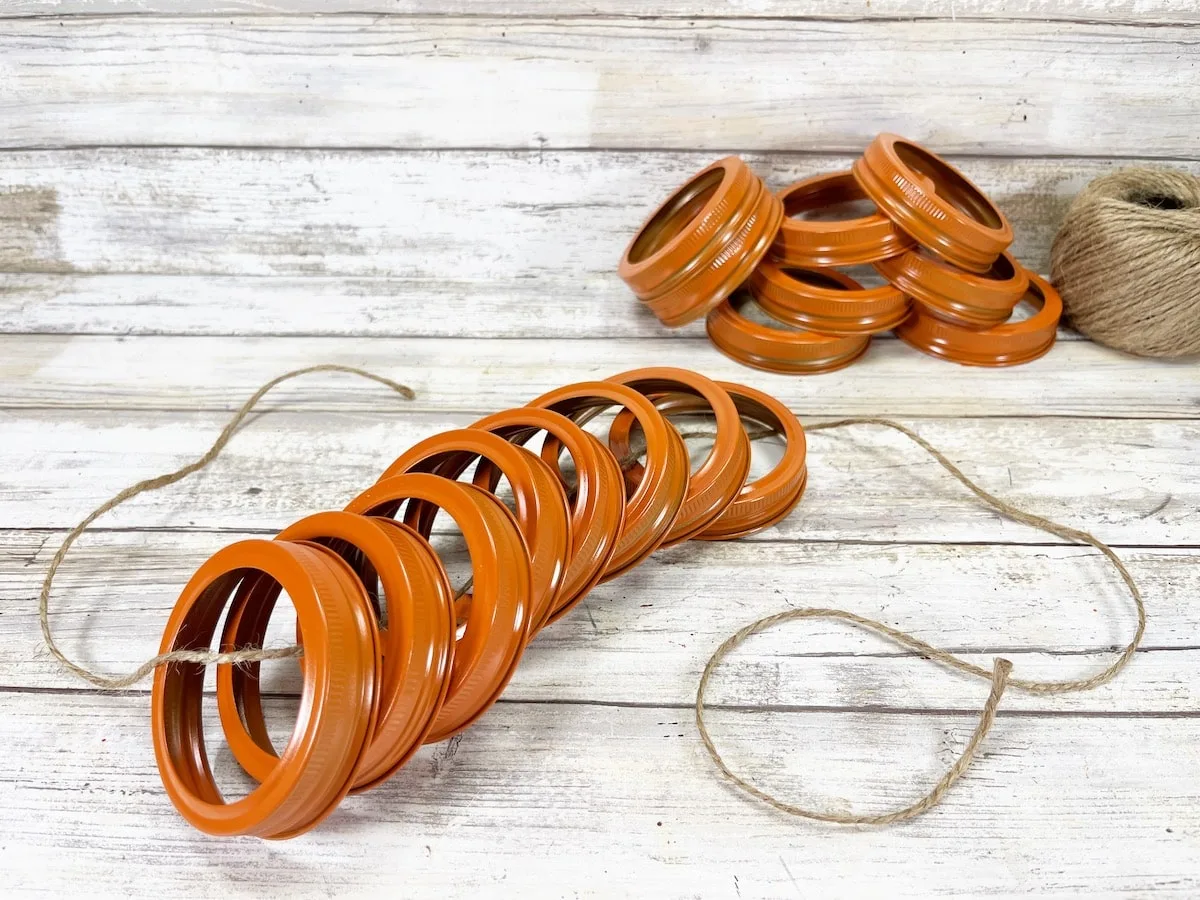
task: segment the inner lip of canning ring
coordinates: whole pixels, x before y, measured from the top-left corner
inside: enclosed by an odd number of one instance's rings
[[[866,196],[858,195],[847,185],[836,184],[819,187],[808,192],[791,194],[784,200],[784,213],[789,218],[803,221],[822,222],[853,222],[878,214],[878,209]]]
[[[843,291],[849,290],[847,285],[825,273],[806,268],[794,267],[783,267],[782,272],[793,280],[814,286],[819,288]]]
[[[989,270],[984,274],[968,273],[971,277],[1000,281],[1009,281],[1016,277],[1017,273],[1011,259],[1005,254],[1001,254],[996,259]],[[945,261],[923,247],[918,247],[915,252],[924,258],[939,266],[946,267]]]
[[[905,142],[896,142],[894,151],[907,166],[933,180],[936,193],[969,216],[991,228],[998,229],[1003,228],[1003,223],[989,203],[951,167],[922,148]]]
[[[723,167],[699,175],[678,191],[659,211],[644,228],[630,249],[628,257],[630,263],[639,263],[655,254],[699,215],[718,188],[725,174]]]

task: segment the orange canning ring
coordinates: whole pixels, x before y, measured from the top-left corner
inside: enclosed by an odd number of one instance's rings
[[[558,440],[573,459],[577,482],[567,502],[571,518],[571,553],[555,607],[548,621],[554,622],[577,604],[601,579],[615,549],[624,522],[626,498],[621,470],[614,457],[599,440],[563,415],[549,410],[526,407],[499,412],[475,423],[470,427],[493,433],[510,442],[523,445],[541,431]],[[501,472],[485,459],[476,470],[475,485],[494,492]]]
[[[938,319],[918,309],[910,320],[896,330],[897,336],[916,348],[932,355],[967,365],[996,367],[1016,365],[1034,360],[1048,352],[1056,340],[1057,327],[1062,311],[1062,301],[1057,291],[1042,278],[1030,272],[1026,299],[1041,308],[1030,318],[997,326],[981,331],[963,328]]]
[[[732,359],[755,368],[782,374],[810,374],[833,371],[849,365],[865,353],[869,345],[870,336],[831,336],[808,331],[769,327],[751,321],[742,315],[741,308],[752,299],[748,292],[738,292],[710,314],[707,323],[707,332],[714,345]]]
[[[440,741],[461,731],[488,709],[510,679],[530,634],[531,566],[527,550],[513,514],[496,497],[476,487],[427,473],[408,473],[383,479],[352,500],[346,510],[357,514],[394,516],[406,500],[418,501],[406,510],[415,519],[426,502],[447,512],[463,533],[471,560],[473,581],[465,629],[455,645],[447,695],[425,743]]]
[[[732,398],[715,382],[697,373],[670,367],[649,367],[618,374],[605,380],[633,388],[650,397],[667,392],[678,392],[702,398],[712,411],[715,418],[716,432],[713,446],[697,470],[691,472],[684,501],[664,542],[664,546],[674,545],[704,531],[732,502],[745,482],[750,463],[749,441]],[[632,451],[628,440],[617,440],[610,430],[609,445],[615,455],[622,458]],[[643,475],[643,468],[636,463],[625,472],[633,486]]]
[[[902,253],[914,244],[914,240],[878,211],[857,218],[822,220],[796,217],[844,204],[869,199],[850,171],[815,176],[795,183],[777,194],[784,206],[784,217],[770,254],[786,265],[828,267],[870,263]]]
[[[419,748],[445,696],[452,654],[454,626],[452,596],[448,578],[429,545],[416,532],[389,519],[364,517],[342,512],[324,512],[305,518],[282,531],[275,540],[320,543],[346,560],[361,583],[381,586],[385,625],[380,626],[382,663],[376,677],[381,711],[354,778],[354,790],[364,790],[388,778]],[[217,671],[217,699],[221,721],[231,753],[249,775],[262,782],[280,762],[266,728],[261,701],[258,663],[235,666],[220,666]],[[223,651],[263,646],[269,618],[279,595],[279,583],[269,578],[243,579],[226,618],[221,647]]]
[[[664,542],[683,503],[688,487],[690,470],[688,452],[679,434],[661,415],[650,400],[637,390],[614,382],[596,381],[569,385],[549,392],[531,402],[530,406],[555,411],[582,425],[607,408],[616,406],[628,409],[640,425],[646,440],[645,473],[626,502],[625,519],[617,544],[602,580],[609,580],[641,562]],[[546,439],[541,452],[544,460],[557,468],[561,446],[552,434]]]
[[[433,435],[407,450],[386,469],[380,480],[408,472],[428,472],[456,480],[477,458],[492,463],[508,480],[513,492],[517,521],[529,551],[533,582],[531,635],[543,627],[558,606],[560,589],[572,542],[565,493],[554,472],[545,462],[527,450],[486,431],[464,428]],[[417,519],[408,519],[422,533],[428,535],[437,509],[424,504]]]
[[[1027,273],[1007,251],[1000,255],[985,274],[976,274],[956,268],[917,250],[877,264],[877,268],[896,288],[907,294],[930,315],[953,324],[969,328],[987,328],[1005,322],[1016,305],[1026,293],[1029,281]]]
[[[726,382],[716,383],[731,396],[743,422],[754,422],[784,437],[786,444],[783,456],[770,472],[757,479],[747,479],[736,498],[706,530],[693,538],[699,540],[721,540],[739,538],[768,528],[786,516],[802,498],[807,479],[805,434],[799,420],[784,404],[764,393],[744,385]],[[655,404],[665,416],[705,413],[709,409],[702,398],[679,393],[655,395]],[[633,418],[623,411],[614,421],[611,433],[619,443],[628,441]]]
[[[152,695],[152,728],[156,759],[166,790],[174,805],[189,822],[206,833],[225,836],[250,834],[270,838],[286,838],[310,829],[333,810],[348,791],[379,711],[375,687],[379,653],[369,601],[345,561],[320,546],[292,542],[252,540],[235,543],[217,552],[195,572],[175,606],[164,633],[161,651],[208,650],[230,594],[243,579],[264,575],[276,581],[291,598],[304,639],[303,689],[298,720],[281,760],[258,786],[241,799],[226,803],[214,780],[205,749],[202,709],[205,665],[176,662],[157,668]]]
[[[626,249],[619,266],[618,274],[663,323],[673,328],[703,317],[742,283],[767,252],[783,219],[783,205],[740,158],[729,156],[704,169],[677,191],[646,221]]]
[[[757,303],[772,317],[792,326],[831,335],[867,335],[890,330],[908,317],[911,305],[909,299],[890,283],[867,289],[845,274],[832,269],[813,270],[788,266],[767,258],[754,272],[747,286]]]
[[[853,166],[853,175],[864,191],[881,210],[921,244],[956,265],[974,272],[986,272],[997,256],[1011,244],[1013,237],[1011,226],[997,207],[959,171],[941,158],[923,147],[892,134],[879,134]]]

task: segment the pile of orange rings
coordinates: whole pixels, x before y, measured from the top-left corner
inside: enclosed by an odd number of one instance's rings
[[[772,372],[796,374],[827,372],[845,367],[865,354],[873,335],[889,331],[928,354],[967,365],[1009,366],[1034,360],[1054,346],[1062,302],[1051,284],[1024,268],[1006,251],[1013,239],[1012,228],[996,205],[958,170],[927,149],[895,135],[880,134],[848,171],[815,176],[788,186],[773,196],[742,160],[727,156],[692,178],[655,211],[629,243],[618,272],[642,302],[667,326],[676,327],[707,316],[708,336],[721,352],[744,364]],[[845,268],[864,267],[882,283],[866,287]],[[1014,312],[1023,300],[1038,311],[1022,319]],[[836,218],[839,211],[868,205],[865,214]]]
[[[394,775],[423,744],[446,739],[469,727],[497,700],[533,636],[576,606],[593,587],[635,566],[658,548],[686,541],[732,539],[766,529],[788,514],[800,500],[807,482],[805,435],[799,421],[781,402],[759,391],[674,368],[649,368],[553,390],[528,404],[422,441],[404,453],[344,510],[309,515],[272,539],[240,541],[219,551],[199,568],[182,592],[165,629],[161,651],[209,650],[216,639],[222,651],[262,647],[273,611],[285,592],[295,609],[303,685],[297,721],[285,748],[275,749],[265,723],[258,662],[216,667],[218,717],[231,755],[257,784],[242,798],[227,801],[216,784],[206,749],[202,710],[205,665],[173,661],[157,669],[152,696],[153,742],[165,789],[181,815],[204,833],[283,839],[312,829],[350,793],[367,790]],[[439,509],[462,533],[473,571],[469,592],[456,597],[443,563],[428,541]],[[766,475],[752,478],[746,422],[778,434],[784,442],[782,457]],[[671,417],[707,415],[715,424],[712,448],[693,471],[686,446]],[[582,426],[606,409],[616,411],[603,440]],[[502,477],[511,486],[512,509],[495,494]],[[526,445],[542,434],[537,453]]]

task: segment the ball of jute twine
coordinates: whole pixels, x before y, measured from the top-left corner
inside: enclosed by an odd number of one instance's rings
[[[993,724],[1006,687],[1035,694],[1056,694],[1091,690],[1113,679],[1132,659],[1144,637],[1146,613],[1141,593],[1131,573],[1110,546],[1090,534],[1023,510],[984,490],[940,451],[915,432],[896,421],[874,417],[855,417],[806,426],[809,433],[855,426],[886,427],[901,433],[930,455],[981,502],[1014,521],[1048,532],[1071,543],[1091,545],[1112,564],[1132,598],[1137,624],[1130,639],[1109,664],[1088,678],[1062,681],[1044,681],[1011,677],[1012,662],[998,657],[989,670],[878,621],[844,610],[821,608],[792,608],[748,624],[719,645],[703,669],[695,701],[695,719],[703,745],[721,773],[739,789],[788,815],[842,825],[888,825],[915,818],[939,804],[953,784],[966,773]],[[710,680],[723,658],[751,636],[791,620],[815,618],[839,620],[872,631],[932,662],[990,681],[990,691],[975,729],[956,760],[934,786],[909,804],[883,814],[842,813],[797,806],[774,797],[731,769],[716,746],[706,724],[704,697]],[[310,373],[342,373],[362,377],[386,386],[407,400],[416,397],[410,387],[352,366],[316,365],[287,372],[262,385],[234,414],[212,445],[200,458],[170,473],[142,481],[123,490],[94,510],[69,532],[54,555],[46,573],[38,601],[39,621],[47,650],[68,672],[104,690],[127,690],[163,665],[192,664],[241,665],[302,656],[301,646],[274,648],[251,647],[225,652],[198,650],[168,652],[152,657],[132,672],[121,676],[98,673],[70,659],[55,642],[51,626],[50,602],[54,578],[74,543],[99,518],[133,497],[169,486],[206,467],[218,457],[263,397],[282,382]],[[774,430],[748,428],[750,439],[759,440],[774,434]],[[681,432],[685,438],[714,436],[711,430]],[[622,459],[623,467],[635,462],[637,453]],[[470,589],[470,580],[456,593],[460,596]]]
[[[1200,177],[1168,169],[1130,167],[1096,178],[1073,200],[1052,246],[1051,277],[1063,300],[1065,316],[1073,327],[1097,342],[1138,355],[1152,357],[1180,357],[1200,354]]]

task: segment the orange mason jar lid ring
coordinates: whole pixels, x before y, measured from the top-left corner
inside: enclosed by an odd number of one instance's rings
[[[803,216],[870,199],[848,170],[814,176],[797,182],[777,193],[784,206],[784,217],[770,254],[787,265],[829,267],[865,264],[899,254],[913,246],[914,240],[878,211],[850,218],[807,218]]]
[[[754,322],[744,316],[741,309],[754,301],[749,293],[740,291],[711,313],[707,322],[707,332],[714,345],[723,353],[736,361],[752,367],[781,374],[812,374],[832,371],[848,366],[865,353],[869,345],[870,336],[830,336],[809,331],[789,329],[782,323],[776,328]]]
[[[971,273],[943,262],[928,254],[917,250],[877,264],[877,268],[897,288],[910,296],[932,316],[970,328],[985,328],[1005,322],[1014,308],[1026,293],[1029,281],[1026,270],[1006,251],[999,255],[985,274]]]
[[[879,134],[853,166],[853,173],[860,186],[882,211],[924,246],[956,265],[974,272],[985,272],[996,257],[1011,244],[1013,237],[1011,226],[998,208],[962,173],[943,159],[922,146],[893,134]]]
[[[888,331],[907,317],[911,305],[908,297],[890,283],[867,288],[851,277],[835,269],[807,269],[767,259],[757,268],[747,285],[757,304],[771,317],[795,327],[831,335],[866,335]]]
[[[472,567],[473,584],[465,630],[455,645],[448,694],[425,742],[437,742],[462,730],[486,710],[509,679],[530,635],[532,578],[528,552],[514,516],[497,498],[473,486],[428,473],[407,473],[382,479],[350,502],[347,511],[364,515],[394,515],[406,501],[425,501],[447,512],[463,534]]]
[[[572,458],[577,481],[567,503],[571,516],[571,553],[557,603],[549,621],[554,622],[577,604],[601,578],[613,554],[624,522],[626,498],[623,477],[616,460],[596,438],[567,417],[547,409],[523,407],[499,412],[476,422],[470,427],[491,432],[508,441],[523,445],[541,431],[558,440]],[[473,483],[486,490],[495,491],[501,472],[487,460],[481,460]]]
[[[757,479],[747,479],[736,498],[706,530],[694,538],[700,540],[723,540],[746,536],[769,527],[785,516],[800,500],[807,480],[806,445],[803,429],[798,419],[784,404],[769,395],[746,386],[722,381],[718,383],[733,399],[743,423],[753,422],[783,436],[786,442],[783,456],[770,472]],[[655,405],[669,418],[675,415],[711,412],[702,398],[680,393],[655,395]],[[618,441],[628,442],[633,417],[623,412],[613,422],[612,433]]]
[[[923,352],[966,365],[995,367],[1010,366],[1029,362],[1045,354],[1055,343],[1058,325],[1062,312],[1062,301],[1057,291],[1041,277],[1031,272],[1026,300],[1040,307],[1033,316],[980,331],[953,325],[918,310],[909,321],[895,331],[898,337]]]
[[[664,324],[674,328],[702,317],[747,278],[769,249],[783,216],[782,204],[738,157],[726,157],[699,173],[660,207],[632,239],[618,267],[619,275]]]
[[[487,431],[470,428],[462,428],[435,434],[410,447],[388,467],[380,480],[407,472],[429,472],[455,480],[476,460],[487,460],[503,473],[512,488],[517,521],[529,550],[533,579],[533,631],[540,629],[555,610],[571,546],[570,524],[563,488],[551,469],[539,458],[525,449]],[[410,509],[406,520],[424,535],[429,535],[436,509],[425,504]]]
[[[529,406],[554,410],[582,425],[607,408],[622,407],[629,410],[642,428],[646,441],[645,474],[627,499],[624,524],[615,550],[603,577],[607,581],[641,562],[663,543],[681,507],[688,488],[690,468],[687,450],[678,434],[644,395],[633,388],[610,381],[593,381],[568,385],[551,391],[532,401]],[[562,446],[551,435],[542,446],[541,457],[556,469]]]
[[[175,662],[157,669],[152,694],[152,728],[156,757],[165,788],[174,805],[189,822],[206,833],[228,836],[246,834],[274,838],[291,836],[315,826],[344,797],[374,723],[377,653],[368,604],[358,595],[362,589],[339,558],[316,547],[290,542],[252,540],[235,543],[217,552],[196,571],[175,606],[164,633],[161,652],[208,649],[230,594],[243,577],[262,572],[278,582],[291,598],[305,642],[304,683],[299,719],[281,761],[264,781],[243,798],[227,803],[216,786],[205,752],[202,707],[205,666]]]
[[[386,613],[380,632],[382,663],[376,676],[381,711],[355,777],[354,789],[364,789],[391,775],[419,747],[445,694],[452,650],[453,620],[449,582],[427,543],[414,532],[389,520],[363,517],[343,512],[323,512],[304,518],[281,532],[275,540],[316,542],[341,555],[364,585],[381,584]],[[261,782],[279,762],[266,728],[259,691],[258,665],[219,667],[217,673],[217,705],[229,749],[248,774]],[[249,595],[240,588],[227,617],[222,640],[223,651],[262,645],[270,612],[278,595],[278,583],[260,578]]]
[[[606,379],[633,388],[651,397],[666,392],[680,392],[702,398],[712,411],[715,419],[716,433],[713,445],[697,469],[691,473],[685,500],[665,541],[665,546],[681,542],[702,531],[713,522],[737,495],[749,471],[750,459],[749,442],[732,398],[715,382],[695,372],[671,367],[652,367],[628,371]],[[632,452],[628,441],[616,440],[610,430],[609,445],[616,457],[623,458]]]

